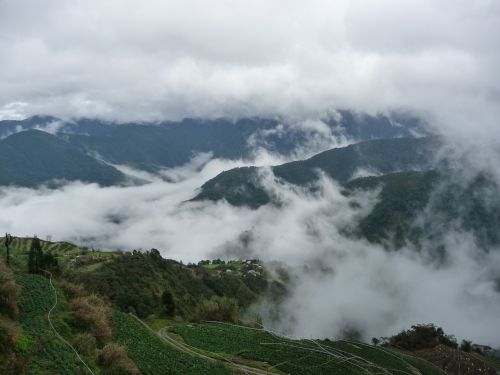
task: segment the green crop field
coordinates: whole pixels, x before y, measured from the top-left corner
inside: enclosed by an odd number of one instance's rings
[[[165,343],[156,335],[129,315],[119,312],[115,312],[113,319],[116,341],[128,347],[128,355],[137,365],[143,374],[158,375],[170,374],[175,375],[227,375],[231,374],[230,370],[220,364],[199,358],[193,356],[179,351]]]
[[[276,336],[265,331],[236,326],[222,323],[207,323],[201,324],[177,325],[171,328],[172,332],[181,336],[188,345],[215,353],[236,355],[245,358],[265,362],[286,373],[297,375],[358,374],[404,374],[443,375],[440,371],[431,366],[412,358],[407,358],[382,348],[360,343],[302,340],[292,340]]]
[[[64,375],[81,374],[86,374],[83,366],[78,360],[73,352],[62,342],[56,337],[51,328],[47,319],[47,314],[54,302],[54,295],[48,280],[42,276],[29,274],[20,274],[17,279],[22,288],[21,316],[20,320],[23,330],[23,335],[19,350],[24,352],[29,363],[27,374],[59,374]],[[55,319],[55,325],[61,325],[64,323]]]

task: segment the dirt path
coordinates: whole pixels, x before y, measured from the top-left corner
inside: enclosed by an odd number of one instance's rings
[[[54,325],[51,318],[52,313],[57,306],[58,302],[57,292],[52,282],[52,273],[43,269],[42,271],[50,275],[49,282],[50,286],[54,293],[54,303],[47,315],[47,319],[56,336],[75,353],[78,359],[85,367],[91,375],[95,375],[94,373],[84,360],[82,358],[76,349],[65,339],[62,336],[57,330]]]
[[[222,362],[227,365],[233,369],[245,374],[254,375],[276,375],[277,373],[240,364],[235,363],[224,357],[213,354],[216,358],[203,354],[197,351],[192,349],[187,345],[180,342],[172,338],[168,334],[168,327],[164,327],[157,332],[157,335],[163,340],[174,347],[179,350],[196,356],[207,360],[214,361]]]

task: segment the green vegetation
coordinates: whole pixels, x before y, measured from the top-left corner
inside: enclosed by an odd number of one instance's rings
[[[289,154],[308,141],[310,133],[294,126],[287,127],[285,131],[268,131],[280,128],[282,120],[261,118],[223,119],[185,119],[179,122],[170,121],[162,123],[138,123],[117,124],[99,120],[82,118],[66,122],[50,116],[36,116],[19,121],[13,120],[0,121],[0,137],[4,137],[21,129],[26,130],[45,126],[54,122],[59,122],[58,135],[80,150],[101,155],[106,159],[118,164],[127,164],[152,171],[160,167],[173,167],[187,163],[196,152],[211,152],[215,157],[234,158],[250,157],[256,146],[263,146],[274,153]],[[342,110],[340,119],[323,119],[334,134],[358,140],[412,136],[413,130],[423,135],[424,131],[420,120],[408,114],[392,113],[388,116],[380,114],[375,116]],[[405,126],[394,126],[395,122]]]
[[[238,265],[223,264],[208,268],[203,266],[186,265],[170,260],[164,260],[156,249],[147,252],[142,253],[136,251],[118,256],[109,261],[101,262],[101,266],[96,268],[88,266],[77,267],[67,272],[67,277],[75,283],[84,285],[89,291],[105,296],[123,311],[133,313],[144,319],[151,314],[166,317],[179,316],[187,319],[194,318],[204,301],[216,296],[235,298],[238,307],[245,308],[255,301],[267,290],[269,285],[276,281],[268,281],[265,274],[248,273],[252,268],[258,269],[257,264],[238,270]]]
[[[13,350],[20,341],[21,333],[21,329],[17,321],[19,314],[20,292],[20,287],[16,282],[10,269],[0,261],[0,372],[6,372],[8,367],[16,367],[12,364],[16,362],[16,356]]]
[[[493,198],[500,190],[494,179],[482,174],[465,181],[457,181],[451,170],[412,172],[402,172],[376,177],[367,177],[354,180],[345,185],[345,194],[350,195],[359,190],[368,190],[380,188],[379,200],[371,212],[359,222],[359,234],[373,242],[380,242],[391,248],[399,248],[408,242],[420,247],[423,240],[431,239],[431,243],[425,243],[428,248],[433,247],[439,252],[441,232],[458,228],[473,233],[479,245],[485,248],[500,244],[500,235],[498,228],[500,221],[500,202]],[[426,210],[431,211],[433,216],[416,222],[417,215],[425,215]]]
[[[423,375],[430,374],[434,375],[443,374],[439,370],[418,360],[406,357],[383,348],[375,347],[361,343],[353,343],[342,341],[312,340],[292,340],[277,336],[265,331],[256,329],[222,323],[203,324],[179,324],[172,327],[171,331],[180,336],[189,345],[207,351],[232,356],[238,356],[252,360],[269,363],[273,367],[286,373],[299,375],[344,374],[356,374],[382,372],[394,374],[414,374],[417,369]]]
[[[84,367],[77,359],[75,355],[68,346],[62,342],[56,337],[47,320],[47,314],[54,302],[54,296],[47,279],[39,275],[33,275],[23,274],[18,277],[19,282],[22,286],[22,297],[20,322],[23,329],[24,339],[24,348],[20,351],[27,351],[23,356],[23,361],[26,366],[24,370],[26,374],[36,374],[49,373],[68,374],[83,373]],[[68,330],[64,321],[58,318],[54,324],[64,332]]]
[[[219,259],[186,265],[162,258],[158,251],[107,254],[79,248],[68,243],[55,243],[33,239],[14,238],[11,243],[11,270],[0,262],[0,372],[7,374],[85,374],[89,372],[67,343],[71,344],[94,373],[104,375],[193,374],[208,375],[246,373],[237,366],[248,366],[258,373],[265,371],[278,374],[308,375],[381,373],[399,375],[442,375],[435,366],[418,358],[422,357],[441,366],[457,354],[441,349],[449,337],[436,327],[423,329],[419,326],[395,336],[388,347],[367,345],[359,342],[319,340],[291,340],[262,330],[226,323],[240,321],[242,309],[260,295],[274,288],[278,296],[286,290],[281,283],[271,280],[257,260],[223,262]],[[45,274],[28,273],[29,253],[34,251],[44,255],[49,253],[57,260],[59,272],[52,281],[55,291]],[[487,375],[490,368],[472,352],[467,360]],[[148,316],[143,322],[129,312],[135,305]],[[51,320],[60,337],[53,330],[47,318],[55,300],[55,292],[59,302],[51,314]],[[438,345],[428,350],[421,348],[420,342],[431,342]],[[224,323],[206,323],[207,320],[224,320]],[[150,303],[142,295],[153,296]]]
[[[158,337],[153,334],[143,325],[133,318],[123,313],[116,312],[113,317],[117,341],[122,344],[128,346],[128,353],[130,357],[144,374],[158,375],[169,374],[177,374],[181,375],[188,374],[210,375],[227,374],[232,373],[226,368],[220,364],[199,358],[193,356],[189,354],[181,352],[165,343]]]
[[[127,355],[127,348],[113,343],[112,343],[105,346],[102,351],[99,357],[98,363],[105,369],[107,374],[112,375],[140,375],[140,372],[136,365]]]
[[[453,336],[446,335],[441,327],[437,327],[432,324],[425,325],[414,325],[408,330],[404,330],[390,338],[389,344],[394,347],[412,351],[429,348],[433,348],[439,345],[445,345],[453,348],[457,348],[458,344]]]
[[[116,184],[122,181],[125,176],[115,168],[98,161],[60,138],[38,130],[30,130],[14,134],[0,141],[0,185],[14,185],[31,187],[58,179],[72,181],[77,180],[98,183],[105,186]]]
[[[211,320],[220,321],[224,321],[236,323],[238,320],[238,306],[236,300],[225,297],[213,296],[209,299],[202,300],[198,305],[194,318],[196,321]]]
[[[360,169],[376,170],[381,173],[390,173],[401,170],[428,169],[433,166],[433,158],[439,147],[439,139],[432,137],[425,138],[402,138],[367,141],[345,147],[326,151],[305,160],[287,163],[272,168],[274,175],[286,182],[302,186],[307,186],[312,184],[319,178],[318,171],[322,171],[328,176],[341,183],[346,183]],[[217,200],[224,199],[233,205],[239,206],[244,205],[255,208],[276,200],[260,185],[258,176],[260,169],[255,167],[244,167],[223,172],[203,185],[201,193],[192,200]]]

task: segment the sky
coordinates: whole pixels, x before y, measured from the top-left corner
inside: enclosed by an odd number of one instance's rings
[[[38,114],[48,114],[64,117],[96,117],[124,121],[142,121],[200,117],[274,115],[278,114],[291,117],[318,117],[333,109],[346,107],[371,112],[397,108],[412,109],[430,116],[442,127],[449,129],[449,123],[476,121],[480,115],[486,133],[497,128],[494,119],[498,118],[500,94],[500,3],[495,0],[409,0],[405,1],[331,0],[292,1],[272,0],[203,1],[199,0],[171,1],[90,0],[84,1],[50,0],[0,0],[0,118],[10,118]]]
[[[350,0],[286,0],[142,1],[116,0],[0,0],[0,119],[17,119],[42,113],[62,118],[91,117],[117,121],[155,121],[193,117],[283,116],[303,124],[312,123],[341,107],[371,113],[404,109],[425,118],[436,133],[444,134],[448,148],[468,157],[461,171],[489,170],[500,180],[498,151],[500,144],[500,2],[495,0]],[[374,206],[377,194],[357,197],[363,204],[355,209],[333,181],[321,180],[318,194],[312,196],[286,185],[277,185],[270,174],[262,175],[263,184],[287,201],[281,209],[266,207],[254,211],[218,203],[184,203],[204,181],[229,168],[250,164],[267,165],[284,161],[275,155],[260,155],[254,160],[218,160],[199,154],[189,165],[160,172],[169,176],[171,182],[120,165],[120,169],[151,181],[140,186],[102,188],[93,184],[71,183],[56,189],[32,189],[5,187],[0,188],[0,226],[17,235],[34,235],[109,248],[159,248],[164,256],[189,261],[218,256],[233,257],[252,254],[266,261],[279,260],[294,266],[309,265],[311,272],[300,272],[286,304],[282,323],[274,328],[300,337],[334,336],[350,324],[360,328],[366,337],[392,334],[415,323],[435,322],[459,337],[500,346],[500,339],[491,327],[500,326],[500,303],[493,283],[500,265],[498,251],[478,258],[476,245],[467,233],[446,233],[445,243],[450,263],[439,266],[407,249],[389,254],[377,245],[345,237],[339,230]]]

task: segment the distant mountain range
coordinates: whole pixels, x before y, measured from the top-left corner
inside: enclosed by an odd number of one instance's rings
[[[349,228],[341,229],[347,234],[397,249],[408,243],[420,248],[424,241],[438,253],[443,231],[455,230],[474,234],[477,244],[485,249],[500,243],[500,202],[491,198],[500,192],[500,188],[493,178],[483,173],[467,179],[450,169],[448,161],[438,157],[442,141],[437,137],[401,138],[365,141],[346,147],[329,150],[302,161],[287,163],[270,168],[277,183],[285,183],[308,188],[313,193],[317,188],[316,182],[322,173],[342,185],[343,193],[348,196],[359,190],[371,190],[379,188],[378,200],[371,212]],[[204,200],[224,200],[235,206],[246,206],[254,209],[267,204],[283,204],[280,197],[274,195],[273,190],[265,186],[262,176],[266,168],[244,167],[223,172],[203,185],[193,201]],[[358,171],[375,174],[368,177],[358,177]]]
[[[341,118],[327,122],[332,134],[341,134],[352,139],[369,139],[349,146],[325,151],[307,159],[270,167],[274,178],[280,183],[288,183],[313,190],[321,173],[343,185],[344,194],[349,195],[355,190],[381,187],[379,201],[371,213],[361,221],[352,235],[398,248],[409,242],[418,246],[424,235],[440,237],[432,225],[415,226],[415,218],[431,205],[440,220],[439,226],[451,226],[472,231],[476,235],[478,243],[487,246],[500,243],[500,205],[481,198],[491,196],[500,190],[487,176],[479,176],[473,181],[455,181],[444,159],[438,159],[442,139],[435,136],[413,137],[422,124],[408,116],[406,125],[401,124],[405,121],[382,116],[361,116],[342,111]],[[85,119],[67,123],[54,118],[37,116],[23,121],[0,121],[1,134],[11,134],[0,140],[0,185],[33,186],[61,181],[79,181],[97,183],[103,186],[115,185],[125,182],[125,176],[114,167],[101,161],[103,159],[114,164],[126,164],[141,169],[154,172],[160,168],[179,166],[189,161],[195,153],[210,152],[214,157],[243,158],[250,155],[257,143],[271,151],[286,154],[307,141],[308,132],[292,127],[282,130],[279,121],[271,119],[209,120],[187,119],[177,123],[145,124],[117,124]],[[226,171],[203,184],[193,200],[225,200],[232,205],[256,208],[271,203],[281,203],[263,184],[262,174],[267,168],[245,167]]]
[[[377,174],[385,174],[399,171],[418,170],[427,170],[435,167],[437,163],[436,154],[440,147],[440,140],[436,137],[425,137],[421,138],[398,138],[367,141],[341,148],[337,148],[323,152],[306,160],[287,163],[270,168],[273,173],[279,180],[301,186],[310,185],[318,179],[321,172],[340,183],[344,183],[355,177],[357,172]],[[259,175],[264,168],[248,167],[242,167],[223,172],[203,185],[200,192],[193,200],[200,200],[204,199],[215,200],[224,199],[234,205],[245,205],[255,208],[268,203],[273,199],[262,184]]]
[[[78,180],[85,182],[93,182],[104,186],[117,184],[123,181],[124,175],[116,169],[89,156],[62,139],[39,130],[29,130],[14,134],[0,141],[0,185],[14,185],[31,187],[54,180],[67,180],[71,181]]]
[[[23,130],[34,129],[44,130],[57,135],[65,135],[68,141],[81,149],[95,151],[114,163],[125,163],[148,168],[176,166],[187,162],[195,152],[212,152],[215,157],[238,158],[249,156],[257,145],[280,154],[288,154],[307,141],[311,134],[319,130],[309,123],[303,126],[291,124],[284,120],[259,118],[245,118],[236,120],[224,119],[187,119],[177,122],[117,124],[100,120],[84,119],[65,121],[49,116],[36,116],[20,121],[0,121],[0,138]],[[406,137],[425,132],[423,123],[419,119],[409,115],[396,114],[372,116],[345,111],[339,111],[337,116],[325,119],[321,125],[330,131],[333,136],[343,136],[354,141],[382,138]]]
[[[222,119],[211,120],[191,119],[175,122],[132,124],[117,124],[100,120],[84,119],[65,121],[49,116],[36,116],[20,121],[0,121],[2,168],[1,185],[34,186],[54,179],[79,180],[107,185],[120,183],[124,176],[116,169],[99,161],[104,160],[112,164],[125,164],[140,169],[154,172],[161,168],[180,166],[189,162],[196,153],[210,153],[215,157],[233,159],[249,158],[260,147],[274,153],[289,155],[309,142],[318,130],[310,126],[283,125],[282,121],[275,119],[249,118],[236,120]],[[422,122],[415,117],[398,114],[372,116],[345,111],[339,111],[336,116],[325,120],[320,126],[326,127],[332,137],[341,136],[353,140],[408,136],[425,131]]]
[[[485,174],[481,174],[469,179],[464,179],[449,169],[440,170],[404,172],[355,179],[346,184],[344,194],[349,195],[359,190],[381,189],[376,205],[369,214],[360,220],[355,234],[365,238],[372,242],[382,243],[391,248],[399,248],[406,244],[412,244],[418,248],[424,247],[439,255],[443,244],[443,233],[452,231],[472,233],[479,248],[488,249],[500,244],[500,201],[493,198],[500,192],[500,188],[493,178]]]

